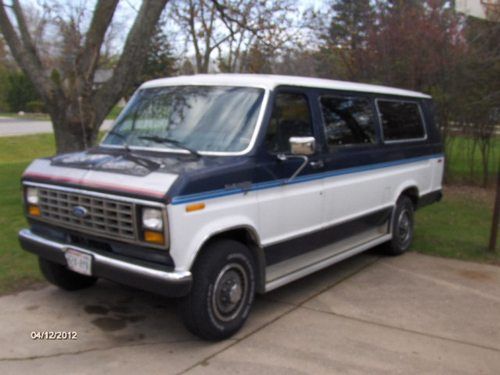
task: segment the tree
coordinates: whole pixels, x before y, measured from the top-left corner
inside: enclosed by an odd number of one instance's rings
[[[8,73],[6,63],[6,57],[5,44],[0,34],[0,112],[2,111],[6,112],[10,109],[7,103]]]
[[[73,39],[75,44],[74,52],[67,63],[68,71],[51,70],[45,65],[40,57],[41,53],[29,30],[24,11],[19,0],[13,0],[11,6],[0,0],[0,29],[17,63],[31,81],[41,97],[52,119],[58,153],[84,149],[96,141],[99,128],[107,114],[136,81],[143,69],[146,59],[149,43],[143,42],[149,40],[155,31],[155,27],[168,0],[144,0],[139,10],[125,41],[122,53],[114,69],[112,77],[100,87],[94,87],[94,76],[98,66],[101,49],[118,4],[118,0],[97,0],[92,15],[88,29],[79,39]]]
[[[272,66],[273,62],[271,58],[271,52],[266,46],[257,42],[250,46],[250,48],[245,53],[242,69],[246,72],[250,73],[254,73],[267,74],[272,73]]]
[[[340,60],[341,67],[326,66],[320,63],[322,73],[331,74],[350,80],[367,80],[368,65],[372,62],[366,60],[365,56],[367,47],[368,37],[373,27],[375,13],[372,4],[371,0],[360,0],[356,1],[342,0],[335,0],[330,4],[329,11],[332,15],[325,30],[320,30],[320,36],[324,43],[316,57],[326,62],[333,60]]]
[[[195,57],[195,69],[197,73],[207,73],[210,69],[212,63],[217,61],[220,70],[226,72],[241,72],[246,71],[249,51],[258,48],[260,52],[276,54],[290,38],[290,32],[291,16],[294,12],[294,4],[289,0],[272,1],[264,0],[260,1],[248,0],[189,0],[176,3],[172,12],[180,28],[186,35],[187,45],[191,44]],[[217,60],[213,57],[214,52],[218,53]]]
[[[299,44],[298,32],[300,25],[290,17],[298,12],[294,2],[289,0],[271,1],[256,1],[243,0],[227,1],[223,4],[213,0],[231,37],[224,45],[218,47],[219,55],[218,59],[221,70],[229,72],[278,73],[280,59],[291,53],[291,50]]]
[[[420,2],[398,0],[390,2],[379,14],[376,26],[371,29],[368,42],[368,52],[366,58],[373,62],[373,71],[369,73],[373,78],[387,84],[422,91],[428,90],[437,83],[442,84],[451,78],[450,72],[454,72],[454,66],[460,60],[465,48],[461,36],[460,21],[447,0],[428,0]]]
[[[373,9],[370,0],[360,0],[356,1],[338,0],[332,3],[331,8],[333,14],[328,32],[329,42],[334,45],[354,51],[362,47],[366,47],[366,42],[368,34],[372,26],[373,20]]]
[[[175,72],[175,57],[173,56],[172,47],[166,36],[159,27],[157,33],[153,36],[148,54],[141,81],[162,77],[172,76]]]
[[[456,119],[463,124],[462,128],[471,138],[473,147],[478,149],[481,157],[481,166],[482,184],[485,188],[489,184],[490,164],[494,156],[495,130],[500,121],[500,22],[488,21],[470,17],[466,20],[465,29],[465,37],[467,44],[467,55],[461,60],[460,71],[461,78],[458,85]],[[471,180],[477,179],[472,169],[476,162],[472,151],[469,163],[471,167]]]
[[[191,42],[195,53],[196,73],[207,73],[210,66],[211,53],[222,43],[231,36],[227,34],[222,34],[221,35],[217,9],[212,1],[206,0],[189,0],[181,2],[177,2],[173,10],[173,14],[179,25],[187,34],[187,41]]]
[[[145,81],[153,79],[172,76],[176,73],[176,59],[173,53],[173,49],[169,39],[165,32],[165,20],[161,20],[156,26],[155,31],[150,41],[145,64],[141,74],[137,82],[139,84]]]
[[[8,84],[7,89],[6,101],[10,112],[27,111],[29,102],[37,101],[40,99],[31,81],[22,72],[12,71],[8,73],[7,80]]]

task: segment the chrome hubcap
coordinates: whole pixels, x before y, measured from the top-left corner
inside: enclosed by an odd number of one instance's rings
[[[241,299],[242,295],[242,290],[241,285],[237,284],[234,284],[231,288],[229,292],[229,299],[230,303],[235,304]]]
[[[398,235],[401,242],[401,243],[405,243],[410,239],[411,233],[411,224],[410,215],[408,211],[407,210],[403,210],[400,214],[398,220]]]
[[[244,268],[240,264],[232,263],[225,266],[220,272],[216,279],[212,301],[212,305],[215,316],[222,321],[229,321],[235,318],[240,312],[244,304],[245,296],[248,286],[248,277]]]

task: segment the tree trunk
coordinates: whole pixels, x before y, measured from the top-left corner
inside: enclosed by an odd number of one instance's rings
[[[143,0],[134,22],[127,36],[122,53],[114,69],[112,77],[98,89],[94,89],[94,76],[99,60],[99,52],[118,4],[118,0],[97,0],[89,28],[85,36],[85,44],[79,51],[74,62],[75,69],[70,76],[59,77],[58,71],[49,72],[40,59],[37,48],[30,35],[19,0],[13,0],[12,7],[0,0],[0,29],[16,61],[33,83],[47,107],[52,120],[58,154],[85,149],[94,145],[98,137],[98,130],[106,115],[136,82],[145,64],[150,39],[160,16],[168,0]],[[11,8],[15,16],[17,29],[10,19],[6,8]]]
[[[496,247],[498,234],[500,215],[500,159],[499,161],[497,172],[496,191],[495,198],[495,202],[493,212],[492,223],[490,235],[489,248],[488,246],[490,252],[496,252]]]
[[[81,100],[76,98],[72,98],[71,102],[64,100],[49,109],[50,116],[53,124],[53,128],[56,140],[56,150],[57,154],[77,151],[86,149],[94,145],[98,137],[98,130],[101,123],[95,121],[96,118],[95,111],[88,102],[83,104]]]
[[[94,144],[97,138],[97,130],[86,129],[86,126],[79,121],[70,120],[63,118],[59,118],[53,122],[53,126],[56,140],[56,150],[58,154],[83,150]]]

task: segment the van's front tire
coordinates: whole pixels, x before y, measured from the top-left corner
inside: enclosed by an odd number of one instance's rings
[[[253,258],[248,248],[240,242],[225,239],[213,242],[205,248],[193,267],[193,284],[189,295],[180,300],[180,313],[185,325],[189,331],[201,338],[208,340],[220,340],[230,337],[240,329],[246,320],[252,305],[254,298],[256,281],[255,276],[255,266]]]
[[[39,258],[39,267],[43,275],[47,281],[60,288],[68,291],[72,291],[87,288],[95,284],[98,278],[80,274],[70,270],[66,267],[57,263],[52,262],[43,258]]]
[[[402,254],[408,250],[413,240],[414,226],[414,207],[413,203],[409,197],[402,195],[398,200],[394,209],[393,216],[391,222],[392,239],[385,246],[386,253],[390,255],[398,255]]]

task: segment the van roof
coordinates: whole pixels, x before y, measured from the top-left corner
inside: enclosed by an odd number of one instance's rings
[[[375,93],[420,98],[432,98],[428,95],[420,92],[390,87],[352,82],[295,76],[252,74],[197,74],[199,75],[180,76],[168,78],[163,78],[145,82],[140,88],[149,88],[166,86],[187,85],[208,85],[231,86],[258,87],[271,90],[280,85],[322,88],[332,89],[344,91],[351,91]]]

